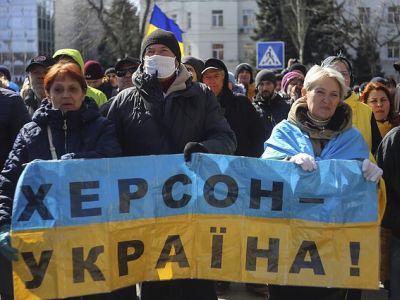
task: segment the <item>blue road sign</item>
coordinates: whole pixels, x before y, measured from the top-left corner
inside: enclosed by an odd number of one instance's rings
[[[285,51],[285,47],[284,42],[280,41],[272,41],[270,42],[257,42],[257,69],[283,69],[285,66],[285,57],[284,55]]]

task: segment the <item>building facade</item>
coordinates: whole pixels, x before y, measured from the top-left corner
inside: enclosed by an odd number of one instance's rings
[[[154,1],[166,15],[174,20],[184,32],[183,37],[185,48],[185,55],[191,55],[204,60],[212,57],[222,59],[227,64],[228,69],[233,70],[236,65],[241,62],[246,62],[254,64],[255,50],[255,42],[251,39],[256,23],[257,4],[255,0],[237,0],[201,1],[179,0],[172,1],[166,0]]]
[[[246,62],[255,65],[255,54],[256,42],[251,37],[257,25],[256,15],[259,11],[256,0],[200,0],[196,1],[186,0],[155,0],[154,2],[171,18],[175,20],[184,32],[183,36],[185,47],[185,55],[191,55],[204,59],[214,57],[223,59],[231,70],[236,65],[240,62]],[[356,22],[363,22],[373,30],[377,31],[379,42],[378,48],[382,71],[387,75],[396,75],[393,66],[394,62],[400,60],[400,0],[345,0],[344,7],[345,17]],[[353,59],[357,54],[350,47],[348,51]],[[143,0],[140,7],[144,7]]]
[[[21,83],[25,76],[25,69],[31,58],[39,54],[50,55],[54,52],[54,0],[0,0],[0,63],[5,65],[9,68],[13,78],[16,82]]]
[[[369,32],[373,37],[377,39],[377,48],[379,55],[381,68],[385,76],[397,76],[392,64],[400,60],[400,0],[346,0],[344,3],[344,9],[345,17],[354,21],[355,24],[360,24],[364,32]],[[354,59],[356,55],[356,53],[354,49],[349,48],[348,50]]]

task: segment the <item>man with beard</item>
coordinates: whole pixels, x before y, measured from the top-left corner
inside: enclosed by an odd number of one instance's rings
[[[43,55],[35,57],[31,59],[30,64],[27,66],[26,71],[28,75],[29,85],[29,89],[25,97],[24,96],[24,101],[30,115],[31,117],[34,112],[38,109],[42,101],[46,96],[44,86],[44,78],[47,73],[49,67],[53,65],[54,61],[51,57],[47,57]]]
[[[256,95],[253,100],[253,104],[262,121],[264,132],[263,139],[263,143],[270,137],[273,127],[282,120],[287,118],[290,108],[290,104],[285,101],[275,90],[276,82],[275,74],[268,70],[261,70],[257,75],[255,80],[256,90]]]

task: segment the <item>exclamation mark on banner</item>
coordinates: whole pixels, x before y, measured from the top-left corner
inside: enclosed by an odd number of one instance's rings
[[[359,265],[360,247],[360,242],[350,242],[350,247],[351,265],[353,266],[357,266]],[[351,267],[350,270],[350,276],[360,276],[360,268],[358,267]]]

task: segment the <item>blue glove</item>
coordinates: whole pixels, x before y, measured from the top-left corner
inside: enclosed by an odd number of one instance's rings
[[[16,249],[11,247],[10,242],[10,225],[4,225],[0,227],[0,252],[7,260],[12,261],[12,260],[16,261],[18,260],[17,251]]]

